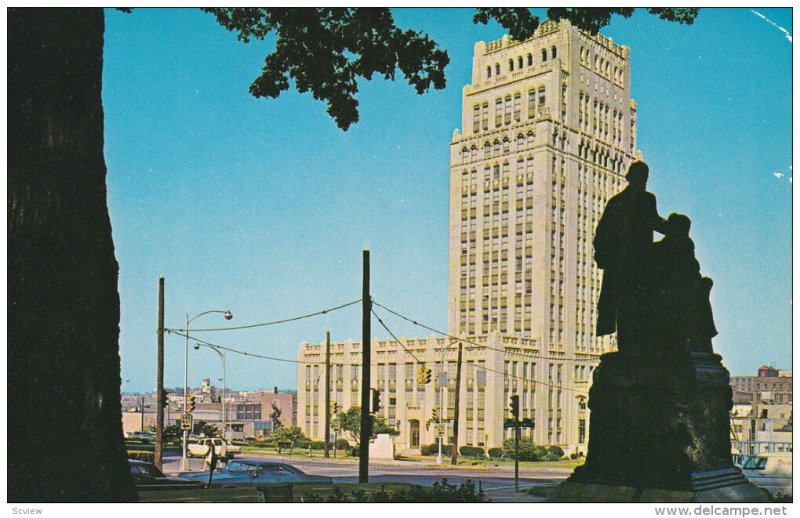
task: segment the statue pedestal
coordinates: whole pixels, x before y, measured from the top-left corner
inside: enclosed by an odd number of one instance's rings
[[[733,404],[728,372],[722,365],[720,356],[712,353],[654,352],[646,353],[616,352],[603,355],[594,376],[588,404],[591,410],[589,443],[586,463],[575,470],[568,480],[558,486],[551,500],[566,502],[767,502],[765,493],[751,484],[732,463],[729,430],[729,412]]]

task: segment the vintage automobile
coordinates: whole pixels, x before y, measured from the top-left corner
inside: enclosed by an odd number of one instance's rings
[[[333,478],[324,476],[309,475],[288,464],[269,460],[255,459],[240,459],[228,462],[226,466],[217,469],[213,472],[211,485],[217,487],[231,487],[254,486],[273,484],[318,483],[333,483]],[[178,477],[199,482],[208,483],[209,471],[187,472],[179,473]]]
[[[215,437],[200,438],[194,443],[189,444],[187,448],[187,457],[204,457],[208,454],[210,446],[213,444],[217,457],[231,459],[237,454],[241,454],[241,447],[233,445],[221,438]]]
[[[129,461],[131,475],[138,490],[156,489],[160,490],[173,488],[176,489],[185,489],[200,488],[204,486],[202,482],[166,475],[157,468],[153,463],[132,459],[128,459]]]
[[[766,491],[774,498],[792,497],[792,452],[786,452],[782,453],[765,453],[749,455],[742,455],[735,459],[735,464],[741,467],[743,473],[752,484]]]

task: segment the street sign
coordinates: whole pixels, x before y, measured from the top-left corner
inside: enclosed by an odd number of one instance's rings
[[[184,430],[191,430],[192,428],[192,414],[188,412],[185,412],[181,417],[181,429]]]
[[[441,372],[437,374],[438,378],[437,380],[439,385],[446,385],[448,381],[448,376],[447,372]]]
[[[435,437],[438,438],[444,438],[446,434],[446,425],[443,423],[439,424],[435,424]]]

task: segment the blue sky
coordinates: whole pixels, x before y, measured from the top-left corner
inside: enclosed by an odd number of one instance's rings
[[[260,71],[270,42],[242,43],[197,9],[137,9],[131,14],[107,10],[103,87],[109,203],[120,273],[121,319],[120,351],[125,391],[151,391],[155,385],[156,322],[158,276],[166,277],[166,326],[182,328],[185,318],[210,309],[231,309],[235,317],[230,323],[215,313],[198,318],[192,326],[244,325],[295,316],[361,298],[361,249],[371,249],[373,299],[437,328],[446,330],[449,140],[460,123],[461,86],[469,82],[474,41],[499,39],[505,32],[497,25],[473,25],[471,9],[398,9],[394,13],[399,26],[423,30],[448,51],[447,89],[418,96],[404,81],[363,81],[359,95],[361,120],[345,133],[337,128],[319,100],[289,90],[277,100],[252,98],[247,88]],[[693,219],[692,233],[703,272],[715,279],[712,300],[719,334],[714,345],[733,375],[752,374],[762,363],[790,367],[791,337],[792,98],[791,42],[779,26],[792,33],[791,9],[758,9],[779,28],[748,9],[703,9],[692,27],[663,22],[641,11],[628,20],[617,18],[602,33],[631,48],[632,90],[639,107],[638,142],[651,168],[650,190],[657,195],[661,215],[682,211]],[[360,305],[330,314],[279,326],[201,335],[208,341],[259,354],[295,360],[300,341],[322,341],[328,329],[333,340],[360,339]],[[296,365],[228,354],[228,385],[240,390],[295,386]],[[221,363],[213,351],[190,349],[189,384],[221,377]],[[166,335],[165,385],[172,387],[183,383],[183,338]],[[396,335],[426,336],[430,333],[389,316],[384,319]],[[373,319],[373,336],[389,336]]]

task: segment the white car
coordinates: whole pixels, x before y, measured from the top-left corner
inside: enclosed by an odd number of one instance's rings
[[[188,457],[204,457],[208,454],[211,444],[215,448],[215,452],[218,457],[233,458],[235,454],[241,453],[241,448],[238,446],[231,445],[221,438],[201,438],[195,443],[189,444],[187,454]]]
[[[767,491],[771,496],[776,498],[787,497],[792,498],[792,452],[784,453],[765,453],[754,455],[745,455],[741,457],[741,468],[743,473],[754,485]]]

